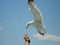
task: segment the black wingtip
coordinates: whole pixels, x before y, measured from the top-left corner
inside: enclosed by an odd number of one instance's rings
[[[44,36],[44,33],[39,33],[43,36]]]
[[[30,2],[34,2],[34,0],[28,0],[28,4]]]

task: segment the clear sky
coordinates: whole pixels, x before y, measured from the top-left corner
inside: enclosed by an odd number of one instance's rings
[[[29,10],[28,7],[27,0],[0,0],[0,45],[24,45],[24,41],[23,37],[25,33],[28,33],[31,40],[31,45],[60,45],[60,42],[56,41],[45,40],[41,40],[33,36],[33,34],[39,33],[37,31],[33,26],[29,27],[29,29],[25,29],[25,24],[29,21],[33,19],[33,15],[32,14]],[[60,36],[60,0],[35,0],[35,1],[43,16],[44,20],[44,21],[46,28],[47,33],[55,35]]]

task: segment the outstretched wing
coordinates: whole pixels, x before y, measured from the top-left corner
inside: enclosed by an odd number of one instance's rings
[[[42,14],[41,14],[40,10],[39,10],[34,2],[30,2],[29,4],[28,2],[29,8],[33,14],[34,18],[34,20],[41,21],[39,22],[43,22]]]
[[[36,27],[38,31],[41,35],[44,35],[46,32],[44,25],[40,26],[42,25],[39,25]]]

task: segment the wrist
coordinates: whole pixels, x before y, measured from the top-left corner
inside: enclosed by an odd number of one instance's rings
[[[24,40],[29,43],[30,43],[30,40]]]

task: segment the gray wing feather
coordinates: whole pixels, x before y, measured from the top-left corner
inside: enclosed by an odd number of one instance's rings
[[[32,12],[34,17],[34,21],[35,20],[43,22],[43,18],[41,13],[40,10],[39,10],[34,2],[30,2],[29,4],[29,8]]]

